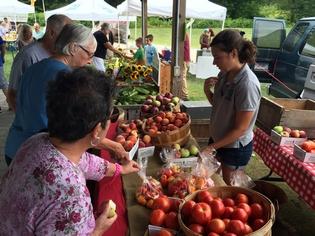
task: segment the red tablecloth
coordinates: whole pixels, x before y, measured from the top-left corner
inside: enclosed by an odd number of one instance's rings
[[[298,193],[300,197],[314,209],[315,209],[315,163],[304,163],[297,159],[293,155],[293,147],[284,146],[280,146],[272,142],[269,135],[268,135],[260,129],[258,127],[255,131],[254,142],[254,150],[262,159],[267,166],[278,175],[283,178],[292,189]]]
[[[109,200],[109,199],[113,200],[116,204],[117,208],[116,210],[118,217],[115,222],[107,232],[102,235],[105,236],[123,236],[127,234],[128,228],[128,224],[126,207],[123,188],[122,179],[118,178],[114,179],[106,177],[99,182],[98,182],[96,186],[95,201],[96,209],[98,209],[104,200]],[[111,123],[106,138],[112,139],[116,136],[116,132],[118,124],[117,122],[115,123]],[[111,162],[114,162],[109,152],[105,150],[101,150],[101,157]]]

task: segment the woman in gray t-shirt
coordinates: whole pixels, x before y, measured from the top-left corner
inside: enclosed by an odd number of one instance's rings
[[[227,184],[230,184],[231,175],[235,169],[243,170],[249,161],[252,153],[253,147],[252,143],[253,137],[253,128],[256,120],[260,102],[261,95],[260,90],[260,84],[256,76],[250,69],[247,63],[253,63],[255,59],[256,49],[253,43],[241,37],[240,33],[235,30],[225,30],[216,35],[210,45],[214,59],[213,64],[217,65],[220,70],[218,77],[212,77],[206,80],[204,84],[204,91],[209,101],[213,106],[213,110],[211,116],[211,141],[208,147],[204,150],[205,154],[213,149],[217,149],[217,157],[220,161],[222,165],[223,178]],[[210,90],[214,85],[214,93]]]

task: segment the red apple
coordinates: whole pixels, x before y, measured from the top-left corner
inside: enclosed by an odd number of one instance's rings
[[[227,227],[227,231],[233,233],[237,235],[242,235],[245,227],[243,222],[239,220],[231,220],[228,225]]]
[[[230,206],[228,207],[233,207],[235,204],[234,200],[231,198],[225,198],[224,197],[223,202],[226,207]]]
[[[244,209],[246,212],[248,216],[248,218],[251,214],[251,207],[246,203],[241,203],[236,207]]]
[[[231,217],[232,220],[239,220],[245,223],[247,222],[248,216],[248,215],[244,209],[240,208],[236,208],[232,214]]]
[[[201,234],[201,236],[204,232],[204,227],[202,225],[196,224],[190,224],[188,228],[194,232],[198,234]]]
[[[115,139],[115,141],[123,145],[124,145],[125,141],[126,141],[124,136],[122,135],[118,135]]]
[[[225,210],[225,207],[222,201],[217,199],[213,199],[215,200],[212,200],[210,204],[212,215],[214,217],[219,217],[224,214]]]
[[[221,216],[224,218],[231,218],[233,211],[234,213],[234,208],[232,207],[225,207],[225,210],[223,215]]]
[[[306,138],[307,136],[305,131],[304,130],[300,130],[299,132],[300,136],[300,138]]]
[[[247,203],[249,202],[248,199],[247,195],[246,195],[242,193],[238,193],[235,198],[235,201],[237,205],[240,203]]]
[[[263,207],[258,203],[255,203],[251,204],[251,218],[253,219],[262,218],[263,216]]]
[[[158,209],[151,211],[150,220],[150,224],[157,226],[162,226],[164,223],[166,215],[162,210]]]
[[[255,219],[252,224],[252,226],[251,224],[253,230],[255,231],[259,229],[263,226],[264,226],[266,222],[262,219]]]
[[[204,199],[209,196],[211,196],[210,192],[209,192],[205,190],[206,191],[201,191],[197,193],[197,198],[196,196],[197,202],[204,202]]]
[[[171,212],[167,214],[165,220],[165,226],[168,228],[172,229],[177,230],[179,229],[179,225],[177,215],[175,212]]]

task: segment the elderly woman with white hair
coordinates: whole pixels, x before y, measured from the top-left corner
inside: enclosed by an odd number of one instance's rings
[[[33,65],[26,70],[22,77],[18,92],[19,96],[17,101],[16,116],[10,128],[6,142],[5,149],[5,159],[8,165],[10,164],[20,146],[26,139],[35,134],[47,129],[47,116],[45,107],[46,103],[46,88],[48,82],[55,79],[57,74],[62,71],[68,71],[91,63],[95,52],[97,43],[90,29],[80,24],[67,24],[62,30],[56,42],[56,54]],[[101,143],[102,147],[107,148],[115,152],[120,159],[128,156],[128,154],[120,144],[104,138]]]

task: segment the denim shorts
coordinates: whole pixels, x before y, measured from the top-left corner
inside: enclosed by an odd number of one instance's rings
[[[251,157],[253,150],[253,141],[252,141],[245,146],[244,147],[241,143],[239,148],[221,148],[217,149],[217,158],[218,158],[220,162],[229,167],[232,169],[244,169],[244,168],[248,163]],[[209,143],[211,143],[211,140],[209,140]]]

